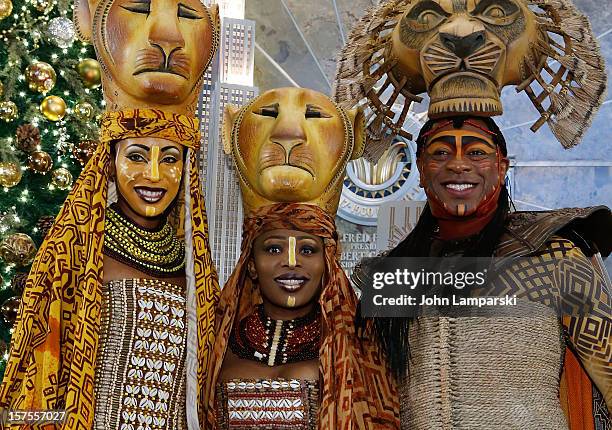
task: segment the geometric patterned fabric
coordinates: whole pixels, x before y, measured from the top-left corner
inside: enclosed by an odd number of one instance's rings
[[[197,146],[197,120],[181,115],[150,109],[135,109],[107,115],[102,120],[101,143],[75,183],[37,254],[25,286],[0,395],[0,407],[15,410],[65,410],[66,418],[61,429],[92,430],[94,419],[94,379],[100,327],[104,224],[107,201],[110,158],[110,140],[131,137],[163,137],[180,144],[183,137],[187,148]],[[187,354],[187,398],[187,407],[202,423],[202,391],[205,384],[207,364],[214,339],[215,304],[218,300],[219,287],[209,248],[206,216],[197,166],[196,151],[189,148],[183,176],[183,193],[175,209],[179,225],[173,227],[184,227],[186,244],[187,322],[188,349]],[[163,127],[154,126],[157,119],[163,123]]]
[[[450,316],[431,325],[432,318],[424,317],[418,324],[411,324],[410,347],[413,361],[408,362],[409,376],[400,386],[402,409],[402,428],[432,428],[431,423],[443,420],[436,428],[518,428],[522,429],[567,428],[574,430],[609,430],[612,426],[600,393],[610,393],[612,389],[612,286],[601,260],[612,252],[612,215],[609,208],[570,208],[546,212],[516,212],[508,214],[502,235],[494,252],[494,265],[489,271],[491,289],[478,295],[500,297],[517,295],[520,303],[542,307],[541,311],[517,315],[496,324],[500,311],[483,319]],[[367,267],[357,267],[352,278],[358,286],[368,282]],[[461,379],[465,369],[471,369],[469,383]],[[471,311],[468,315],[477,316],[482,313]],[[553,317],[541,322],[548,313]],[[513,420],[499,419],[501,414]],[[560,407],[564,411],[563,418],[559,415]],[[481,410],[470,410],[476,404]],[[540,386],[532,393],[534,384]],[[531,410],[527,415],[518,414]],[[567,418],[568,424],[561,424]]]
[[[110,281],[102,286],[102,309],[100,338],[95,380],[95,430],[115,429],[124,430],[142,427],[151,430],[181,430],[186,427],[185,404],[185,360],[186,350],[185,293],[183,287],[154,279],[125,279]]]
[[[312,381],[276,379],[275,380],[263,379],[261,380],[237,380],[225,381],[217,385],[218,407],[218,428],[225,430],[252,430],[256,429],[283,430],[316,430],[317,414],[319,396],[318,381]]]
[[[469,316],[424,317],[410,327],[410,361],[407,365],[409,375],[400,386],[402,428],[420,430],[435,428],[447,430],[456,429],[485,429],[499,430],[513,428],[524,430],[553,429],[568,429],[568,424],[559,399],[560,378],[566,346],[564,331],[557,309],[561,306],[565,290],[573,287],[564,284],[559,263],[567,259],[588,261],[571,242],[560,238],[548,241],[543,249],[535,255],[520,258],[492,278],[490,288],[478,295],[496,297],[517,296],[518,300],[516,306],[473,309],[462,307],[458,311]],[[598,279],[591,279],[590,283],[596,284]]]

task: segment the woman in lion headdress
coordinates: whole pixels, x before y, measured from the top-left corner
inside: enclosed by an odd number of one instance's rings
[[[224,128],[226,152],[231,153],[239,175],[246,215],[240,258],[222,292],[217,312],[217,335],[209,368],[204,407],[207,415],[207,425],[215,429],[399,429],[399,406],[395,386],[377,347],[366,334],[357,332],[354,323],[357,301],[356,296],[338,262],[339,242],[334,220],[347,161],[360,156],[363,150],[363,115],[358,111],[345,111],[335,106],[328,97],[310,90],[285,88],[268,91],[240,110],[227,109]]]

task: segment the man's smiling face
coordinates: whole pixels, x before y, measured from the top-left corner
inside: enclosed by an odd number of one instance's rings
[[[508,166],[508,160],[500,154],[500,150],[493,141],[491,135],[485,132],[486,124],[480,120],[473,119],[464,123],[461,128],[455,129],[452,123],[436,130],[428,138],[418,158],[418,164],[421,177],[421,183],[425,190],[429,199],[436,199],[448,213],[458,216],[467,216],[473,214],[484,200],[492,196],[503,182]]]

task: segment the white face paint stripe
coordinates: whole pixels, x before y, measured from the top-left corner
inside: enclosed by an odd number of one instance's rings
[[[288,261],[289,266],[291,267],[295,267],[296,265],[296,238],[290,235],[289,240]]]

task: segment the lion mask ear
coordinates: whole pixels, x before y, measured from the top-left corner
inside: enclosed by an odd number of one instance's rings
[[[75,0],[73,14],[73,19],[78,37],[82,42],[91,43],[92,41],[92,9],[94,12],[99,0]]]
[[[222,130],[223,149],[226,154],[230,155],[232,150],[231,148],[232,144],[232,131],[236,120],[240,111],[239,107],[232,105],[226,105],[223,115]]]
[[[217,35],[220,35],[221,27],[219,5],[215,3],[215,4],[212,5],[207,7],[210,13],[212,20],[212,24],[215,29],[217,33]]]
[[[348,110],[347,113],[348,118],[351,123],[353,128],[354,138],[354,147],[353,151],[351,155],[351,161],[362,157],[365,149],[366,139],[366,122],[364,113],[362,108],[355,108],[357,109]]]

